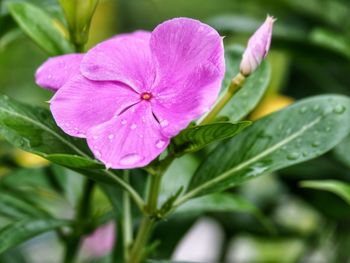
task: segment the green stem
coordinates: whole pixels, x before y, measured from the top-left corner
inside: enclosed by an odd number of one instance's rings
[[[89,217],[91,209],[91,204],[90,206],[93,190],[95,184],[93,180],[86,180],[84,185],[83,194],[81,198],[76,216],[75,223],[76,221],[76,226],[73,230],[72,234],[67,238],[66,243],[66,249],[64,261],[66,263],[71,263],[75,262],[75,259],[77,255],[81,241],[81,235],[83,234],[85,225],[84,222]]]
[[[245,78],[241,73],[238,73],[232,80],[229,87],[228,88],[223,95],[222,95],[214,106],[208,114],[204,116],[200,121],[199,119],[198,125],[208,124],[209,123],[213,121],[217,115],[223,108],[232,98],[236,93],[242,86],[244,82]]]
[[[154,226],[158,219],[157,217],[158,203],[159,191],[160,193],[161,180],[163,175],[171,163],[174,159],[174,155],[170,154],[166,158],[158,163],[152,171],[150,179],[150,185],[148,189],[147,202],[145,209],[146,214],[143,218],[134,243],[131,250],[129,259],[128,263],[137,263],[141,262],[145,255],[146,250],[145,248],[150,235]]]
[[[131,251],[130,254],[130,258],[128,262],[129,263],[139,263],[143,259],[145,250],[145,246],[147,242],[153,227],[156,221],[147,216],[145,216],[142,221],[136,238]]]
[[[123,242],[124,260],[127,261],[129,260],[129,248],[132,242],[133,237],[132,234],[132,219],[131,214],[130,199],[128,191],[124,191],[123,194]],[[129,184],[129,172],[128,170],[124,170],[124,181]]]
[[[135,189],[133,189],[131,185],[120,178],[116,175],[110,171],[105,171],[105,174],[108,176],[119,185],[126,191],[128,192],[131,198],[135,203],[140,210],[142,212],[145,205],[145,203],[138,193],[137,193]]]

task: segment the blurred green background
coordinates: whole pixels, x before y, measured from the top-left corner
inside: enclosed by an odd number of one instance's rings
[[[269,13],[277,18],[272,43],[272,50],[268,57],[272,67],[272,76],[268,92],[250,118],[256,119],[267,113],[285,106],[296,100],[316,94],[331,93],[350,95],[350,2],[345,0],[138,0],[101,0],[93,19],[88,47],[121,32],[128,32],[138,29],[152,30],[159,23],[170,18],[182,16],[196,18],[213,26],[224,36],[226,44],[232,43],[245,44],[248,38]],[[218,223],[221,234],[222,245],[218,253],[220,262],[316,262],[350,262],[350,206],[341,198],[330,193],[300,187],[300,180],[335,179],[350,183],[349,137],[335,150],[317,159],[284,170],[270,176],[264,176],[236,188],[234,192],[255,204],[268,219],[273,226],[276,233],[267,230],[255,216],[243,212],[231,213],[210,213],[205,215]],[[49,57],[27,37],[17,26],[8,13],[5,4],[16,0],[0,0],[0,91],[23,102],[47,107],[46,101],[50,99],[52,93],[36,86],[34,82],[34,73],[36,68]],[[49,166],[13,149],[3,141],[0,153],[0,170],[4,178],[11,175],[24,185],[23,177],[30,176],[36,180],[47,180],[47,173],[59,168]],[[0,262],[52,262],[57,262],[57,246],[52,235],[46,235],[0,257]],[[196,222],[196,217],[176,218],[162,224],[157,230],[155,236],[164,239],[159,253],[153,256],[163,258],[172,255],[173,247]],[[74,183],[70,183],[71,199],[59,202],[63,209],[72,204],[79,193],[79,176],[62,168],[61,173]],[[29,1],[43,8],[59,21],[64,21],[62,11],[55,0],[33,0]],[[39,257],[32,252],[39,248],[47,249],[46,257]],[[97,196],[95,202],[99,206],[105,201]],[[51,202],[57,197],[43,196]],[[22,260],[13,256],[23,253]]]

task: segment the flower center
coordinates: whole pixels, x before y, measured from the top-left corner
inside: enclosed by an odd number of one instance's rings
[[[141,94],[141,99],[144,100],[148,101],[152,98],[152,94],[147,92],[145,92]]]

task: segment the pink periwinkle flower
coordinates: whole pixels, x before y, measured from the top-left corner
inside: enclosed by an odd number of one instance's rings
[[[247,76],[254,72],[259,66],[268,53],[270,46],[272,34],[273,24],[276,20],[271,16],[267,16],[265,21],[251,37],[248,42],[247,48],[244,52],[240,66],[240,71],[243,75]]]
[[[162,152],[170,142],[170,138],[176,135],[192,121],[210,109],[217,98],[225,71],[223,41],[217,31],[199,21],[187,18],[176,18],[160,24],[151,32],[141,31],[120,35],[99,44],[85,54],[73,54],[51,58],[38,69],[35,79],[39,85],[57,91],[50,103],[51,110],[58,125],[69,135],[86,138],[89,146],[96,158],[102,161],[107,167],[122,169],[146,166]]]
[[[113,249],[116,237],[115,233],[115,224],[114,222],[110,222],[98,228],[90,235],[84,238],[82,244],[82,249],[91,257],[96,258],[104,256],[110,253]]]

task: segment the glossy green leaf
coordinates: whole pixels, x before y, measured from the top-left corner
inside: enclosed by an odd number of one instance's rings
[[[181,199],[184,200],[196,196],[223,190],[266,173],[272,172],[282,168],[314,158],[326,152],[334,147],[350,132],[350,97],[335,95],[319,96],[303,100],[281,111],[277,112],[259,120],[232,139],[219,145],[202,163],[194,175],[190,183],[186,195]]]
[[[230,138],[234,136],[243,130],[243,129],[252,123],[248,121],[242,121],[244,122],[234,123],[224,122],[208,124],[207,125],[197,126],[190,127],[180,132],[173,140],[175,147],[175,151],[180,154],[194,152],[199,150],[211,143],[225,139]]]
[[[0,134],[11,143],[17,147],[29,152],[31,152],[42,156],[45,158],[50,158],[54,160],[60,160],[62,161],[69,157],[68,155],[75,160],[78,155],[78,160],[84,159],[83,167],[88,166],[88,167],[96,165],[94,161],[90,159],[91,154],[88,149],[85,142],[81,139],[77,139],[69,136],[64,133],[58,128],[53,119],[51,114],[48,110],[38,107],[34,107],[18,102],[3,95],[4,96],[0,96]]]
[[[48,219],[27,219],[12,223],[11,223],[0,230],[0,253],[1,253],[26,241],[36,236],[45,232],[69,225],[69,221],[62,220]]]
[[[67,53],[71,53],[75,51],[72,46],[69,42],[63,35],[54,19],[49,16],[46,12],[37,6],[29,3],[23,2],[14,2],[7,5],[11,14],[16,21],[22,29],[22,30],[50,55],[57,55]]]
[[[247,78],[242,88],[237,92],[233,98],[223,109],[220,113],[220,116],[227,116],[231,121],[235,122],[240,120],[251,112],[257,105],[263,96],[268,86],[270,78],[270,67],[267,61],[264,61],[258,69],[257,71]],[[239,72],[239,67],[242,56],[244,49],[238,46],[229,46],[225,51],[226,70],[222,91],[229,87],[232,78],[236,76]]]
[[[24,104],[18,102],[5,96],[0,96],[0,135],[15,146],[26,151],[37,154],[51,161],[72,169],[83,174],[96,181],[116,185],[116,175],[111,172],[103,170],[104,166],[93,158],[90,151],[87,146],[86,142],[82,139],[78,139],[67,135],[57,127],[49,110],[38,107],[34,107]]]
[[[307,181],[303,181],[301,182],[301,186],[303,187],[321,190],[328,191],[333,193],[337,195],[347,202],[350,206],[350,184],[339,181],[333,180],[311,180]]]
[[[340,143],[339,143],[335,149],[335,153],[338,159],[348,166],[350,167],[350,134]]]

